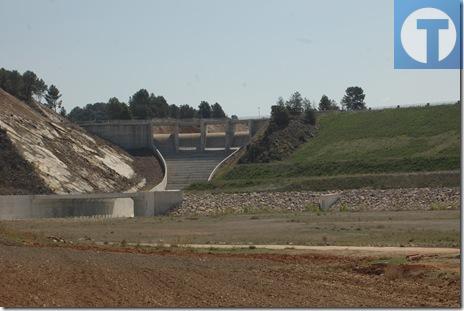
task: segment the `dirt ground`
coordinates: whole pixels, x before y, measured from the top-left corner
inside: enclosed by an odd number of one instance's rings
[[[36,247],[0,246],[0,305],[10,307],[209,307],[440,307],[459,307],[459,259],[455,257],[422,259],[418,262],[408,262],[400,264],[388,264],[377,258],[338,256],[330,254],[236,253],[193,252],[186,250],[159,250],[153,251],[122,248],[110,249],[89,248],[74,246],[70,248],[54,247]]]
[[[0,306],[13,307],[460,307],[460,249],[426,249],[432,246],[449,247],[450,242],[459,245],[459,211],[411,211],[407,212],[356,212],[319,215],[312,213],[225,215],[218,217],[190,217],[170,216],[134,219],[52,219],[5,221],[0,222]],[[368,247],[343,249],[327,246],[310,249],[300,249],[296,245],[330,245],[399,246],[395,248]],[[273,250],[261,248],[258,244],[275,244],[279,241],[286,241],[285,246]],[[198,248],[179,247],[176,243],[202,243],[211,243]],[[158,242],[162,239],[171,246],[145,246],[142,242]],[[219,245],[236,244],[240,241],[248,241],[244,245],[226,249]]]

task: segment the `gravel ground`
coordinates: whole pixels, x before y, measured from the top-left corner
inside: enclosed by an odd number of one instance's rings
[[[320,195],[330,192],[317,192],[303,191],[301,192],[266,192],[232,193],[192,192],[185,192],[182,206],[172,213],[176,215],[204,215],[230,213],[245,213],[253,211],[302,211],[317,208]],[[355,211],[366,210],[385,210],[389,211],[400,210],[427,210],[458,209],[460,202],[460,189],[456,188],[419,188],[399,189],[377,190],[363,189],[342,191],[340,200],[330,209]]]

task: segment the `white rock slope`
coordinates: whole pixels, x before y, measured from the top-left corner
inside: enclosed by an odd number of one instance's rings
[[[22,157],[33,165],[36,172],[48,187],[55,193],[79,193],[125,191],[137,185],[144,185],[144,180],[135,173],[133,159],[124,151],[86,132],[79,127],[71,123],[52,111],[36,103],[33,108],[0,89],[0,128],[6,130],[8,136]],[[1,165],[8,165],[6,162]]]

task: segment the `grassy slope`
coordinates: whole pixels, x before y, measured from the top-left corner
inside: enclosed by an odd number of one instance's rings
[[[299,163],[337,161],[343,160],[369,162],[383,160],[410,158],[447,158],[454,157],[459,158],[460,154],[459,146],[460,134],[460,110],[458,105],[439,106],[422,108],[389,109],[380,111],[370,111],[358,113],[334,114],[324,116],[320,120],[320,135],[315,139],[311,141],[293,155],[292,161]]]
[[[251,186],[257,183],[280,183],[288,185],[292,180],[311,179],[319,180],[308,184],[308,189],[319,183],[321,178],[331,178],[364,174],[381,174],[444,171],[459,169],[460,159],[460,105],[443,105],[441,106],[389,109],[374,111],[329,114],[321,116],[319,120],[320,128],[316,137],[300,147],[288,160],[264,164],[256,164],[238,165],[224,173],[214,182],[221,187],[240,184]],[[350,188],[349,184],[340,188]],[[337,187],[333,185],[326,188]]]

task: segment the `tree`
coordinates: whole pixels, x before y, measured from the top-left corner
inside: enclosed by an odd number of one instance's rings
[[[222,108],[220,104],[216,102],[217,103],[213,104],[211,108],[212,112],[212,118],[216,118],[218,119],[222,118],[226,118],[226,115]]]
[[[231,118],[233,120],[238,120],[238,116],[236,115],[232,115]]]
[[[300,115],[303,111],[303,99],[300,93],[299,92],[294,92],[286,103],[287,108],[289,113],[293,115]]]
[[[196,111],[194,108],[188,105],[181,105],[179,108],[179,118],[184,119],[190,118],[194,118],[197,112]]]
[[[20,73],[15,70],[11,71],[1,68],[0,71],[0,87],[10,94],[21,100],[25,100],[23,93],[23,79]]]
[[[44,94],[47,90],[47,86],[43,80],[37,77],[35,73],[31,71],[26,71],[21,75],[17,70],[10,71],[0,67],[0,88],[4,89],[5,91],[19,99],[29,103],[33,98],[34,95],[40,101]]]
[[[326,95],[323,95],[319,103],[319,110],[322,111],[326,111],[330,110],[331,105],[331,101],[329,99]]]
[[[346,93],[341,102],[344,107],[348,110],[362,110],[366,109],[366,103],[364,102],[365,96],[363,89],[359,87],[349,87],[346,89]]]
[[[305,110],[310,109],[312,108],[312,104],[310,100],[305,97],[302,101],[303,111],[307,111]]]
[[[169,106],[166,100],[163,96],[155,96],[154,94],[150,94],[150,98],[149,99],[153,117],[160,118],[165,118],[169,116]]]
[[[127,120],[131,119],[131,116],[129,108],[126,104],[121,102],[115,97],[109,99],[108,103],[106,106],[106,115],[107,119],[112,120]]]
[[[289,113],[287,107],[283,106],[276,104],[278,105],[275,105],[271,106],[271,123],[275,124],[278,127],[282,128],[287,126],[289,122],[290,116],[289,118]]]
[[[314,126],[315,124],[316,126],[316,111],[310,106],[306,106],[304,112],[304,122]]]
[[[337,104],[334,100],[330,100],[326,95],[323,95],[319,103],[319,111],[324,111],[339,110],[339,108]]]
[[[91,104],[87,104],[84,108],[85,111],[87,111],[90,118],[90,120],[97,121],[99,121],[108,120],[107,107],[107,103],[102,102],[98,102],[98,103]]]
[[[179,107],[173,104],[169,106],[169,117],[172,118],[176,119],[179,118]]]
[[[43,95],[47,89],[47,87],[45,83],[42,79],[39,79],[34,72],[30,71],[27,71],[23,73],[22,77],[23,81],[22,86],[22,93],[23,99],[27,102],[31,102],[32,98],[33,100],[33,95],[37,96],[39,100]]]
[[[66,109],[63,107],[61,107],[60,112],[59,112],[62,117],[66,117],[67,115]]]
[[[335,111],[341,110],[340,109],[336,101],[335,100],[331,100],[331,106],[330,110]]]
[[[109,120],[108,104],[103,102],[98,102],[100,103],[87,104],[84,108],[76,107],[68,114],[68,118],[73,121],[77,122],[88,121],[98,121]],[[113,115],[115,119],[119,119],[120,116]]]
[[[44,97],[48,87],[47,86],[43,79],[38,79],[35,84],[34,87],[33,91],[33,95],[35,95],[38,102],[41,102]]]
[[[200,118],[211,118],[212,111],[211,107],[207,101],[201,101],[201,102],[198,107],[198,113]]]
[[[139,119],[151,119],[153,116],[153,111],[151,108],[151,102],[149,92],[145,89],[141,89],[135,93],[129,100],[129,104],[130,110],[134,118]]]
[[[84,121],[84,111],[83,109],[79,107],[76,107],[72,109],[68,115],[68,118],[73,121],[76,122],[80,121]]]
[[[49,108],[54,110],[57,111],[57,109],[61,108],[62,102],[60,99],[62,95],[60,93],[58,89],[53,85],[51,85],[48,89],[47,93],[45,96],[46,104]]]

